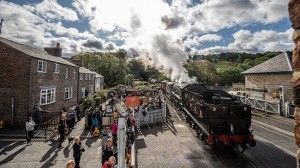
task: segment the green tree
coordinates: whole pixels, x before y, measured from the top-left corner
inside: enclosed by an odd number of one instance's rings
[[[200,61],[196,62],[189,62],[184,65],[184,66],[187,70],[189,76],[192,77],[196,77],[198,82],[203,83],[204,83],[207,85],[214,85],[218,83],[218,76],[215,68],[211,62],[207,61]]]
[[[97,68],[96,71],[101,74],[104,75],[104,80],[106,84],[110,87],[115,86],[118,84],[123,83],[125,82],[125,78],[126,62],[122,59],[118,58],[113,55],[107,54],[109,55],[106,55],[101,58]]]

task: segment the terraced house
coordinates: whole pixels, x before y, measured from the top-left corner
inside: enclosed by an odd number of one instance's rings
[[[31,113],[35,102],[39,101],[42,110],[51,112],[53,111],[58,112],[63,107],[67,108],[74,105],[77,101],[78,95],[78,79],[79,67],[61,57],[62,50],[59,44],[53,48],[45,48],[45,51],[41,50],[3,38],[0,38],[0,67],[1,71],[0,76],[1,81],[0,84],[0,116],[5,118],[6,125],[15,126],[19,125],[23,126],[27,118]]]

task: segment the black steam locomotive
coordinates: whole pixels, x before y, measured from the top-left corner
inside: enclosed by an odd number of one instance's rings
[[[250,106],[235,100],[231,95],[224,91],[209,89],[203,85],[199,84],[186,85],[179,87],[175,84],[169,85],[172,83],[166,83],[161,85],[162,89],[172,102],[185,113],[186,120],[197,132],[201,139],[210,145],[237,147],[239,144],[245,150],[247,144],[252,147],[257,145],[251,130],[250,131],[251,123],[251,110]]]

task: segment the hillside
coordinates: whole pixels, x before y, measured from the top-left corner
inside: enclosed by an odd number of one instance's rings
[[[223,61],[214,62],[213,64],[217,72],[219,72],[225,69],[230,68],[236,67],[238,64],[239,63],[229,61],[225,61],[221,60]]]

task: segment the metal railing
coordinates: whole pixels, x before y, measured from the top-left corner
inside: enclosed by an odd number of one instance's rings
[[[253,108],[259,110],[267,112],[272,113],[279,115],[280,113],[280,104],[279,102],[275,102],[264,100],[251,98],[243,96],[235,96],[243,103],[249,105]]]

